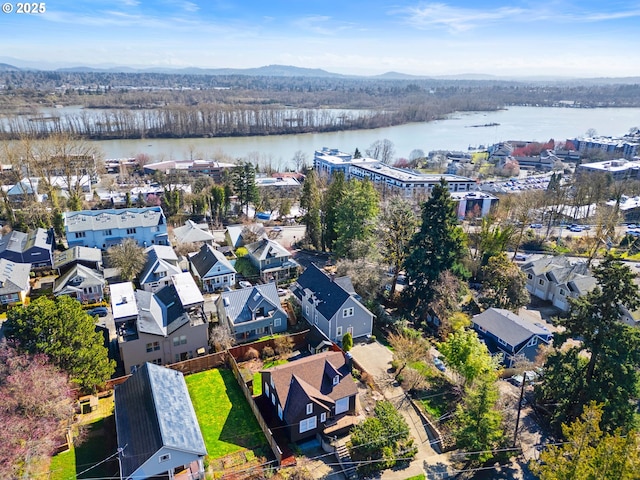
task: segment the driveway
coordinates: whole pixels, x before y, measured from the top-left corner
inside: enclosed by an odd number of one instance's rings
[[[377,342],[356,344],[350,352],[354,358],[369,374],[373,376],[385,399],[393,403],[406,420],[410,428],[411,433],[418,447],[418,453],[408,468],[400,471],[392,470],[387,470],[382,473],[382,479],[388,480],[404,479],[415,475],[424,474],[423,464],[433,465],[437,463],[447,464],[446,455],[439,455],[433,449],[426,429],[420,417],[415,411],[404,391],[396,381],[391,371],[392,366],[393,354],[389,349]]]

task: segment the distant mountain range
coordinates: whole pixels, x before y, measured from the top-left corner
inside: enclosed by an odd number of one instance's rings
[[[393,71],[378,75],[348,75],[331,72],[318,68],[308,68],[284,65],[271,65],[254,68],[200,68],[196,67],[180,68],[158,67],[142,67],[138,68],[122,66],[106,66],[100,67],[80,66],[57,68],[45,64],[40,68],[35,66],[34,62],[24,62],[20,60],[0,57],[0,62],[5,62],[9,61],[20,66],[8,63],[0,63],[0,67],[0,72],[33,71],[41,71],[103,73],[150,73],[196,75],[236,75],[259,76],[288,77],[363,78],[389,80],[456,80],[497,81],[501,80],[520,81],[566,81],[592,83],[614,83],[635,84],[640,83],[640,77],[618,77],[585,78],[550,76],[529,76],[525,77],[505,76],[472,73],[451,75],[442,75],[432,76],[407,74]]]

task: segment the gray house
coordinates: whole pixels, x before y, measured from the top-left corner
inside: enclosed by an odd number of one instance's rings
[[[172,277],[171,284],[154,293],[141,290],[134,291],[124,287],[131,284],[117,284],[118,297],[113,296],[114,289],[112,285],[112,303],[118,338],[120,354],[126,372],[133,372],[146,362],[162,365],[186,360],[208,352],[208,320],[203,310],[204,299],[188,271]]]
[[[197,480],[205,478],[203,460],[207,452],[182,372],[146,363],[125,382],[115,387],[115,415],[121,474],[121,479],[165,478],[169,479],[182,478]]]
[[[266,238],[262,238],[256,242],[246,245],[248,256],[252,264],[259,270],[261,279],[266,282],[274,281],[277,282],[297,276],[299,265],[295,260],[291,259],[291,253],[276,241]]]
[[[505,309],[490,308],[472,319],[472,326],[479,336],[485,343],[492,354],[502,356],[502,360],[506,367],[511,368],[520,357],[531,361],[535,360],[540,344],[550,344],[553,335],[543,324],[529,319]]]
[[[334,278],[312,264],[302,273],[293,286],[292,290],[301,306],[303,317],[312,325],[316,326],[331,340],[337,343],[341,342],[344,334],[348,332],[355,338],[371,335],[374,315],[360,302],[360,298],[355,291],[349,277]]]
[[[282,308],[275,283],[269,283],[221,293],[216,303],[219,321],[227,323],[238,341],[248,341],[257,339],[263,336],[286,331],[287,327],[287,314]]]
[[[102,273],[87,267],[81,264],[76,264],[55,280],[53,292],[55,296],[66,295],[76,299],[81,303],[102,301],[104,297],[105,280]]]

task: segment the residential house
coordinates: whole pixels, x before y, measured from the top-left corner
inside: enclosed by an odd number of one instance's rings
[[[255,340],[263,336],[286,331],[287,327],[287,313],[282,308],[275,283],[268,283],[231,291],[222,291],[216,303],[219,321],[227,323],[235,337],[237,341],[246,341]]]
[[[214,247],[216,246],[213,235],[210,231],[207,224],[197,224],[191,220],[187,220],[184,226],[178,227],[173,229],[173,236],[176,244],[205,243]]]
[[[19,304],[24,303],[31,288],[30,281],[30,276],[31,264],[25,263],[16,263],[4,258],[0,258],[0,304],[6,305]]]
[[[472,322],[473,328],[484,341],[491,353],[502,357],[502,361],[507,368],[511,368],[521,358],[532,361],[534,360],[538,352],[539,345],[551,343],[552,333],[539,321],[535,321],[531,318],[516,314],[506,309],[490,308],[482,313],[473,317]]]
[[[102,301],[104,297],[105,280],[101,272],[92,269],[80,264],[76,264],[55,280],[54,285],[53,292],[55,296],[67,295],[77,300],[82,303],[93,303]]]
[[[68,270],[72,268],[76,265],[82,265],[88,268],[99,271],[103,269],[102,251],[97,248],[93,248],[78,246],[69,248],[62,252],[58,252],[54,253],[53,264],[53,268],[57,270],[59,275],[61,275]]]
[[[126,321],[116,320],[116,327],[120,352],[126,372],[133,372],[146,362],[162,365],[181,361],[208,353],[208,322],[203,309],[204,300],[190,274],[187,272],[174,276],[171,284],[154,293],[141,290],[134,291],[136,316],[130,316]]]
[[[140,286],[144,291],[155,292],[170,284],[172,276],[183,272],[178,265],[178,258],[173,248],[167,245],[153,245],[145,249],[147,256],[146,262],[141,272],[138,277]]]
[[[95,247],[105,250],[112,246],[120,244],[126,238],[132,238],[141,246],[147,247],[153,245],[169,245],[168,238],[166,220],[161,207],[147,207],[141,208],[73,211],[64,213],[64,223],[67,240],[69,247],[78,246]]]
[[[52,229],[47,230],[42,228],[39,228],[25,233],[14,230],[6,234],[0,238],[0,257],[16,263],[28,263],[35,267],[44,267],[53,265],[53,252],[55,248],[55,243],[54,234]]]
[[[323,332],[318,329],[316,325],[311,325],[305,337],[305,340],[307,344],[308,351],[313,354],[331,350],[333,346],[333,342],[326,337]]]
[[[592,290],[596,285],[596,279],[591,274],[586,262],[571,260],[562,256],[546,256],[524,264],[521,268],[527,277],[526,288],[533,295],[543,300],[547,300],[562,311],[568,311],[570,306],[569,299],[578,297]]]
[[[251,263],[258,269],[261,279],[266,282],[275,281],[276,283],[297,276],[299,265],[296,261],[291,258],[291,253],[276,241],[267,238],[263,238],[245,246],[248,252],[248,257]]]
[[[349,277],[340,277],[336,278],[327,274],[312,263],[300,276],[293,285],[292,291],[301,306],[303,317],[312,325],[316,326],[331,340],[337,343],[341,343],[343,335],[348,332],[355,338],[371,335],[374,315],[360,302],[360,298],[355,291]]]
[[[255,223],[248,225],[229,225],[225,231],[225,241],[226,245],[235,248],[243,246],[247,243],[247,236],[251,237],[249,243],[251,242],[253,238],[260,238],[265,235],[266,231],[262,223]]]
[[[204,441],[184,378],[181,372],[149,363],[145,364],[123,383],[114,388],[116,430],[119,456],[120,478],[124,480],[155,478],[200,480],[205,478],[204,458],[207,453]]]
[[[236,270],[229,260],[223,254],[208,244],[203,244],[198,252],[189,256],[190,269],[194,276],[199,279],[202,285],[202,290],[206,292],[210,292],[235,285],[236,279]]]
[[[348,365],[342,352],[324,352],[261,371],[262,391],[264,396],[288,433],[290,439],[294,442],[308,438],[320,433],[326,433],[335,426],[351,426],[355,421],[357,388]]]

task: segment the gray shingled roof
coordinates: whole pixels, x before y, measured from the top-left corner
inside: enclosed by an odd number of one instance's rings
[[[182,243],[211,242],[215,239],[213,235],[205,224],[202,226],[197,224],[191,220],[187,220],[184,226],[178,227],[173,229],[173,234],[177,242]]]
[[[216,264],[219,264],[221,268],[221,272],[214,272],[214,276],[236,273],[235,269],[224,255],[208,244],[203,244],[199,252],[190,256],[189,260],[196,271],[201,278],[207,278],[207,275]]]
[[[164,224],[164,215],[161,207],[147,207],[145,208],[132,208],[118,209],[96,210],[72,211],[64,213],[66,229],[70,232],[76,232],[122,228],[151,227]]]
[[[100,249],[81,246],[74,246],[62,252],[57,252],[54,256],[54,262],[53,267],[57,269],[65,266],[75,261],[85,261],[100,264],[102,261],[102,252]]]
[[[3,258],[0,261],[0,295],[5,295],[17,293],[29,290],[29,284],[31,264],[16,263]]]
[[[207,454],[205,445],[182,372],[151,364],[147,362],[125,382],[115,387],[115,410],[118,447],[124,449],[121,456],[123,478],[127,478],[162,447],[168,447],[184,452],[202,456]]]
[[[280,258],[284,257],[287,258],[291,256],[290,252],[276,241],[267,238],[263,238],[248,245],[245,245],[250,255],[259,260],[264,260],[268,258]]]
[[[80,264],[77,264],[60,277],[55,279],[53,293],[58,294],[62,291],[67,289],[69,282],[77,277],[82,281],[73,285],[74,288],[78,289],[82,289],[87,287],[98,286],[104,287],[105,283],[104,277],[101,273]]]
[[[286,314],[282,308],[277,291],[276,284],[272,283],[258,285],[241,289],[230,291],[225,291],[221,293],[223,305],[230,321],[234,324],[252,319],[251,311],[256,308],[259,304],[265,302],[275,309],[280,310],[286,317]]]
[[[354,292],[350,280],[347,282],[341,278],[332,280],[330,276],[325,273],[315,265],[311,264],[299,277],[296,282],[302,290],[310,290],[319,301],[317,309],[326,319],[331,319],[342,306],[345,302]]]
[[[163,278],[168,278],[175,274],[181,273],[181,269],[177,266],[178,260],[176,253],[171,246],[167,246],[153,245],[144,250],[147,254],[146,262],[139,276],[139,280],[140,284],[145,284],[155,282]],[[157,274],[165,271],[165,275],[161,277]]]
[[[490,308],[473,318],[473,323],[481,327],[488,332],[503,340],[511,346],[515,347],[535,335],[546,338],[551,334],[548,330],[527,319],[521,317],[508,310],[495,308]]]

